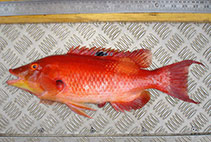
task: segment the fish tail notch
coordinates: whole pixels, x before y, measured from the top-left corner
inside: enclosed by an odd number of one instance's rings
[[[160,84],[157,86],[159,86],[157,89],[168,94],[169,95],[184,101],[187,102],[198,104],[200,103],[189,98],[188,93],[188,67],[194,63],[203,65],[202,63],[195,61],[191,60],[187,60],[183,61],[166,66],[157,70],[159,73],[158,77],[159,79]]]

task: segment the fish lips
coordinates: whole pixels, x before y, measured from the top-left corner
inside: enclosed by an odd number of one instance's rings
[[[7,82],[8,86],[9,85],[20,87],[22,83],[23,84],[24,83],[24,79],[20,76],[14,72],[14,69],[9,69],[9,72],[13,75],[17,77],[17,79],[9,80]]]

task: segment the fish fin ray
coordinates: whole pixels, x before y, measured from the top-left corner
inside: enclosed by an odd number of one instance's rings
[[[140,68],[146,68],[150,66],[152,61],[152,54],[150,50],[146,49],[139,49],[141,50],[136,50],[132,52],[129,52],[127,53],[129,58],[130,58],[139,65]]]
[[[150,50],[146,49],[142,49],[136,50],[132,52],[128,51],[122,51],[114,49],[107,49],[99,47],[98,48],[94,47],[90,48],[90,49],[85,47],[85,46],[80,48],[80,46],[78,46],[75,48],[73,47],[69,49],[70,50],[66,53],[69,54],[85,55],[94,56],[108,56],[120,58],[125,57],[130,58],[133,62],[137,63],[140,67],[141,68],[146,68],[150,66],[152,59],[152,55]]]
[[[168,94],[169,95],[184,101],[193,103],[197,104],[200,102],[195,102],[195,101],[189,98],[188,93],[188,69],[190,65],[194,63],[197,64],[204,65],[201,63],[196,61],[190,60],[187,60],[183,61],[166,66],[159,69],[157,69],[157,71],[159,75],[156,76],[160,77],[159,76],[163,78],[161,79],[156,79],[160,82],[161,82],[157,89]],[[168,79],[168,83],[167,81]]]
[[[73,111],[78,114],[88,118],[92,119],[92,117],[88,115],[82,110],[78,107],[74,105],[70,104],[67,103],[67,106]]]
[[[74,47],[70,48],[68,52],[66,53],[69,54],[73,54],[82,55],[97,56],[113,56],[118,53],[120,52],[124,52],[122,51],[121,51],[113,49],[108,49],[100,47],[96,48],[97,47],[87,48],[84,46],[83,47],[77,46],[78,47]],[[100,54],[101,53],[103,54]]]
[[[142,108],[150,99],[150,93],[147,91],[141,91],[140,95],[138,97],[131,101],[127,102],[111,102],[112,107],[117,111],[125,112],[123,111],[126,111],[124,110],[129,111],[133,109],[134,110]]]
[[[65,101],[65,104],[70,104],[78,108],[86,110],[97,111],[94,109],[89,107],[82,103],[78,103],[70,101]]]

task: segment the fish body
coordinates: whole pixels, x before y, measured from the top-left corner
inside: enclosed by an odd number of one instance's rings
[[[100,48],[93,48],[89,49],[85,48],[71,48],[67,54],[63,55],[55,55],[46,57],[15,69],[10,69],[9,72],[19,78],[15,80],[9,80],[7,83],[33,93],[42,100],[47,100],[60,102],[66,104],[75,112],[81,115],[92,118],[83,112],[84,109],[91,110],[95,110],[86,106],[85,103],[94,103],[101,107],[107,102],[111,104],[116,111],[129,111],[132,109],[138,109],[144,106],[150,99],[150,94],[146,89],[154,88],[187,102],[198,103],[189,98],[187,88],[187,81],[188,67],[193,63],[202,64],[196,61],[187,60],[160,68],[152,71],[144,69],[150,66],[151,62],[151,52],[145,49],[137,50],[131,52],[127,52],[112,50],[108,50]],[[107,54],[104,56],[99,55],[100,52]]]

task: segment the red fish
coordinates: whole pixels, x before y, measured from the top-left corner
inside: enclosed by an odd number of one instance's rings
[[[84,47],[82,48],[76,47],[78,48],[71,48],[66,55],[55,55],[46,57],[26,65],[14,69],[10,69],[9,72],[19,78],[18,79],[6,81],[9,84],[21,88],[34,94],[42,100],[47,100],[54,101],[66,104],[70,109],[78,114],[91,118],[91,117],[84,112],[84,110],[94,110],[86,105],[85,103],[92,103],[96,104],[100,107],[104,106],[108,101],[116,111],[129,111],[133,109],[135,110],[144,106],[150,99],[150,94],[146,89],[154,88],[174,97],[187,102],[198,104],[199,103],[189,98],[187,88],[188,72],[188,68],[192,63],[203,65],[199,62],[191,60],[187,60],[176,63],[157,69],[151,71],[144,69],[150,66],[151,62],[151,54],[150,50],[142,49],[131,52],[127,51],[108,50],[101,48],[94,48],[88,49]]]

